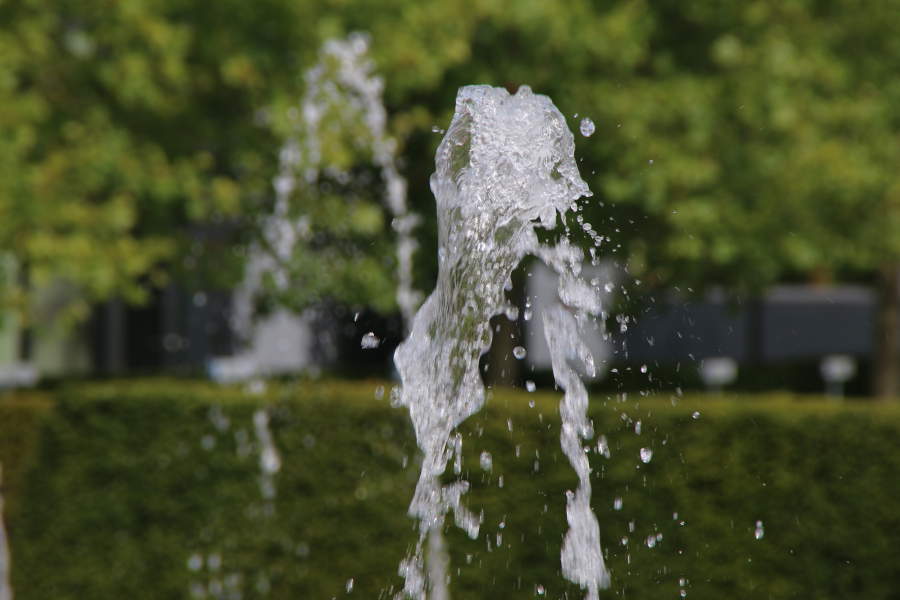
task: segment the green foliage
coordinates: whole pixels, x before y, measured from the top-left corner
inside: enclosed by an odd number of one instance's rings
[[[423,212],[428,213],[425,179],[438,138],[415,127],[447,124],[456,87],[474,82],[515,87],[524,83],[552,97],[566,115],[590,115],[598,128],[588,140],[577,135],[583,171],[597,197],[586,201],[589,219],[608,241],[600,251],[627,261],[633,274],[654,287],[726,285],[738,291],[755,290],[787,277],[835,277],[873,273],[882,263],[897,260],[900,243],[895,176],[900,118],[896,73],[900,65],[900,50],[895,39],[900,5],[894,0],[877,2],[866,12],[849,0],[827,2],[758,0],[726,6],[716,2],[610,2],[602,8],[583,2],[508,5],[494,2],[458,3],[459,18],[453,20],[454,40],[464,40],[459,55],[449,52],[457,45],[444,42],[444,73],[435,85],[423,73],[419,90],[402,95],[410,77],[401,61],[380,43],[381,21],[373,18],[374,45],[394,104],[396,128],[408,131],[410,169]],[[435,8],[421,8],[422,15],[439,12]]]
[[[897,6],[886,2],[862,18],[854,2],[756,2],[728,7],[700,2],[686,8],[675,2],[656,5],[658,20],[648,39],[647,63],[603,104],[603,122],[618,124],[611,133],[616,147],[608,148],[612,166],[601,177],[601,191],[612,202],[639,207],[635,231],[629,233],[634,273],[654,283],[702,286],[717,283],[756,289],[791,274],[873,272],[882,262],[896,260],[898,243],[893,170],[898,129],[897,92],[886,73],[900,65],[900,52],[887,32],[897,27]],[[874,82],[883,81],[888,87],[875,91]]]
[[[189,598],[191,585],[231,581],[249,598],[343,597],[347,580],[354,578],[353,595],[372,599],[399,582],[395,568],[416,536],[405,512],[417,477],[416,451],[406,413],[373,396],[377,382],[356,385],[299,383],[271,389],[262,395],[186,382],[136,382],[68,388],[39,424],[0,420],[0,441],[9,439],[9,431],[30,431],[36,445],[7,515],[14,561],[13,581],[18,598]],[[614,584],[604,597],[677,597],[681,577],[690,598],[892,598],[897,586],[900,455],[895,452],[900,416],[896,408],[783,398],[684,399],[673,406],[669,399],[639,397],[625,401],[595,399],[592,415],[597,431],[608,436],[610,459],[591,451],[595,506]],[[565,528],[564,491],[577,481],[558,445],[557,394],[495,393],[486,410],[465,423],[463,475],[473,483],[464,503],[485,516],[480,537],[473,541],[449,527],[454,596],[467,598],[534,597],[539,584],[550,598],[580,597],[559,575],[559,548]],[[283,467],[274,480],[279,494],[268,508],[259,488],[259,451],[251,415],[267,407]],[[0,400],[2,416],[37,406]],[[0,447],[0,458],[15,465],[21,455],[9,444]],[[493,454],[492,471],[478,467],[482,450]],[[188,560],[202,554],[203,568],[193,572]],[[639,460],[640,447],[653,449],[648,465]],[[755,540],[755,521],[763,521],[765,536]],[[221,556],[220,568],[210,568],[209,555]],[[663,534],[651,549],[645,540]]]
[[[20,286],[5,282],[1,290],[3,302],[27,311],[31,304],[16,297],[61,280],[74,290],[62,313],[75,317],[86,317],[91,301],[118,295],[130,301],[143,301],[150,286],[162,283],[168,271],[183,269],[204,283],[203,256],[214,249],[216,275],[223,271],[231,255],[198,240],[197,222],[220,228],[249,209],[267,184],[274,141],[270,131],[254,122],[253,114],[286,89],[294,89],[304,48],[295,41],[309,35],[305,8],[297,3],[274,0],[246,4],[229,1],[211,5],[173,0],[133,3],[63,1],[50,5],[32,0],[13,0],[0,3],[0,62],[0,182],[0,251],[11,253],[28,272]]]
[[[424,288],[433,276],[434,221],[427,181],[438,139],[430,128],[447,124],[457,87],[471,83],[532,87],[551,96],[567,115],[588,114],[598,123],[593,138],[578,138],[585,174],[596,193],[587,210],[600,233],[610,238],[602,251],[626,258],[634,275],[655,286],[725,284],[734,289],[757,289],[785,277],[865,275],[900,256],[900,190],[896,183],[900,56],[897,0],[878,0],[863,10],[852,0],[756,0],[724,6],[717,2],[625,2],[509,3],[486,0],[352,2],[267,0],[253,3],[170,0],[137,3],[6,0],[0,7],[0,247],[26,265],[33,287],[62,276],[76,289],[69,311],[83,317],[91,300],[117,295],[138,301],[172,269],[199,284],[226,279],[237,271],[222,263],[249,237],[246,228],[268,209],[285,109],[301,98],[303,72],[313,64],[322,40],[357,31],[370,32],[377,72],[384,77],[391,131],[405,160],[413,204],[427,218],[419,278]],[[325,260],[336,267],[310,271],[300,287],[322,283],[321,294],[353,300],[387,297],[392,248],[383,239],[389,219],[353,210],[366,200],[356,191],[338,196],[315,192],[305,206],[340,209],[317,214]],[[361,164],[352,118],[325,140],[326,160],[342,167]],[[28,307],[13,281],[2,284],[7,305]],[[240,235],[196,235],[197,222]],[[359,261],[357,247],[366,247],[369,261]],[[369,281],[351,277],[366,270]]]
[[[31,467],[41,422],[44,417],[52,408],[51,400],[43,395],[36,394],[4,396],[0,393],[0,428],[0,466],[3,472],[0,484],[5,500],[6,510],[15,513],[18,507],[17,502],[24,497],[23,480]]]

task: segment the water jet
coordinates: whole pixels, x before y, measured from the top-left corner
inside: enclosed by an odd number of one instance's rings
[[[555,381],[565,392],[560,405],[562,449],[578,475],[578,487],[566,493],[566,515],[569,527],[561,549],[562,574],[586,590],[588,600],[596,600],[610,581],[601,551],[599,525],[590,507],[590,468],[581,442],[594,436],[587,414],[588,395],[576,367],[591,375],[595,372],[593,356],[579,335],[591,318],[600,314],[600,291],[580,277],[583,253],[564,236],[552,244],[540,243],[536,228],[551,230],[591,192],[579,173],[574,157],[574,138],[562,114],[547,96],[534,94],[526,85],[511,95],[505,89],[486,86],[469,86],[459,89],[453,119],[436,152],[436,170],[429,182],[437,204],[439,242],[437,286],[413,318],[409,336],[397,349],[394,359],[403,384],[394,390],[393,402],[408,408],[424,461],[408,513],[418,520],[418,541],[400,567],[405,589],[396,598],[448,598],[447,561],[442,534],[446,516],[452,512],[457,526],[477,538],[482,519],[461,504],[470,484],[460,477],[448,484],[440,481],[451,461],[461,456],[463,440],[455,428],[485,405],[485,390],[478,368],[479,358],[491,347],[490,319],[511,309],[505,294],[513,270],[529,255],[537,257],[559,275],[558,302],[544,309],[545,332]],[[455,475],[461,475],[456,459]]]

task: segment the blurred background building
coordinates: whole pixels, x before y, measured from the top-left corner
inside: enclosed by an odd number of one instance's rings
[[[118,300],[97,305],[87,323],[73,328],[40,324],[24,329],[10,319],[0,331],[0,369],[5,385],[32,385],[41,379],[159,374],[208,376],[221,381],[238,381],[260,376],[303,375],[326,373],[357,376],[391,376],[391,354],[402,335],[397,322],[368,311],[361,315],[309,312],[300,316],[282,309],[257,321],[248,339],[243,339],[232,329],[233,296],[230,292],[188,292],[171,284],[142,306],[129,306]],[[782,285],[773,287],[756,301],[736,301],[717,291],[689,300],[675,292],[662,296],[628,319],[627,326],[611,318],[605,330],[599,327],[587,338],[601,371],[597,386],[608,378],[610,369],[634,370],[631,386],[647,386],[637,375],[638,367],[645,364],[665,387],[697,387],[702,385],[699,369],[705,359],[732,358],[738,366],[738,386],[745,389],[781,388],[820,392],[824,386],[819,368],[823,359],[836,355],[850,356],[860,365],[847,390],[858,395],[869,391],[867,377],[872,361],[876,301],[872,290],[862,286],[812,286]],[[534,318],[519,323],[528,355],[509,382],[518,383],[525,379],[551,381],[549,357],[543,337],[539,308],[554,297],[556,284],[552,273],[538,265],[532,271],[526,295]],[[359,341],[371,330],[380,340],[377,348],[363,349]],[[611,303],[617,292],[606,294]]]

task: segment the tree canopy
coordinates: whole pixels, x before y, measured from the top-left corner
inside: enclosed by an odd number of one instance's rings
[[[296,72],[305,59],[299,40],[309,33],[301,4],[269,0],[250,4],[226,1],[210,5],[183,1],[135,2],[88,1],[46,3],[30,0],[0,2],[0,107],[0,247],[28,269],[28,287],[39,287],[61,277],[77,291],[65,312],[76,317],[86,316],[90,302],[115,296],[139,302],[174,269],[196,270],[206,247],[191,225],[228,224],[268,191],[263,165],[274,152],[273,134],[254,121],[254,115],[277,94],[298,87]],[[6,284],[4,296],[23,298],[21,286]]]
[[[596,194],[585,210],[603,240],[600,251],[622,260],[646,288],[721,286],[745,294],[782,280],[876,281],[878,273],[896,273],[900,264],[900,183],[894,172],[900,156],[900,4],[895,0],[757,0],[728,4],[710,0],[517,3],[483,0],[351,2],[333,0],[200,3],[193,0],[157,0],[144,2],[4,0],[0,10],[0,247],[25,267],[31,286],[62,276],[80,292],[70,311],[83,317],[90,302],[115,295],[139,302],[151,287],[178,270],[194,278],[238,279],[240,258],[260,215],[272,210],[284,110],[299,99],[322,40],[368,31],[377,72],[384,78],[390,133],[397,141],[414,209],[423,215],[418,280],[423,289],[433,280],[434,208],[427,184],[439,135],[431,131],[448,123],[457,87],[472,83],[531,87],[552,97],[577,128],[576,112],[596,121],[596,134],[578,140],[583,174]],[[370,211],[348,215],[344,209],[319,215],[326,233],[341,224],[376,241],[360,274],[384,272],[394,249],[383,239],[391,220]],[[359,290],[387,290],[383,276],[362,285],[340,253],[307,266],[334,281],[323,293],[355,302],[363,301]],[[2,282],[6,302],[28,303],[21,284]],[[337,207],[317,189],[317,208]],[[335,157],[353,142],[345,139],[335,146]],[[202,269],[210,255],[214,269]]]

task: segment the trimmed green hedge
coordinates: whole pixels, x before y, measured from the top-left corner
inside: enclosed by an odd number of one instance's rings
[[[399,583],[397,565],[415,539],[414,524],[405,514],[417,476],[417,453],[407,415],[374,393],[378,383],[281,385],[261,395],[184,381],[136,381],[65,389],[53,400],[0,398],[0,458],[8,475],[6,521],[12,540],[14,586],[17,600],[71,600],[187,598],[390,598]],[[591,450],[595,504],[614,585],[605,598],[677,598],[682,587],[691,599],[751,598],[888,599],[900,596],[900,408],[780,399],[769,401],[690,398],[673,405],[669,398],[594,397],[592,412],[597,431],[608,436],[611,458]],[[499,393],[464,426],[464,474],[473,484],[464,502],[485,520],[477,541],[448,528],[455,599],[504,598],[579,598],[582,594],[559,577],[559,548],[565,528],[564,493],[577,479],[558,448],[557,394]],[[283,465],[273,480],[278,494],[270,501],[263,496],[253,412],[266,408]],[[492,453],[493,469],[485,473],[478,464],[481,451]],[[654,452],[649,464],[639,460],[642,446]],[[756,521],[762,521],[764,536],[756,540]]]

